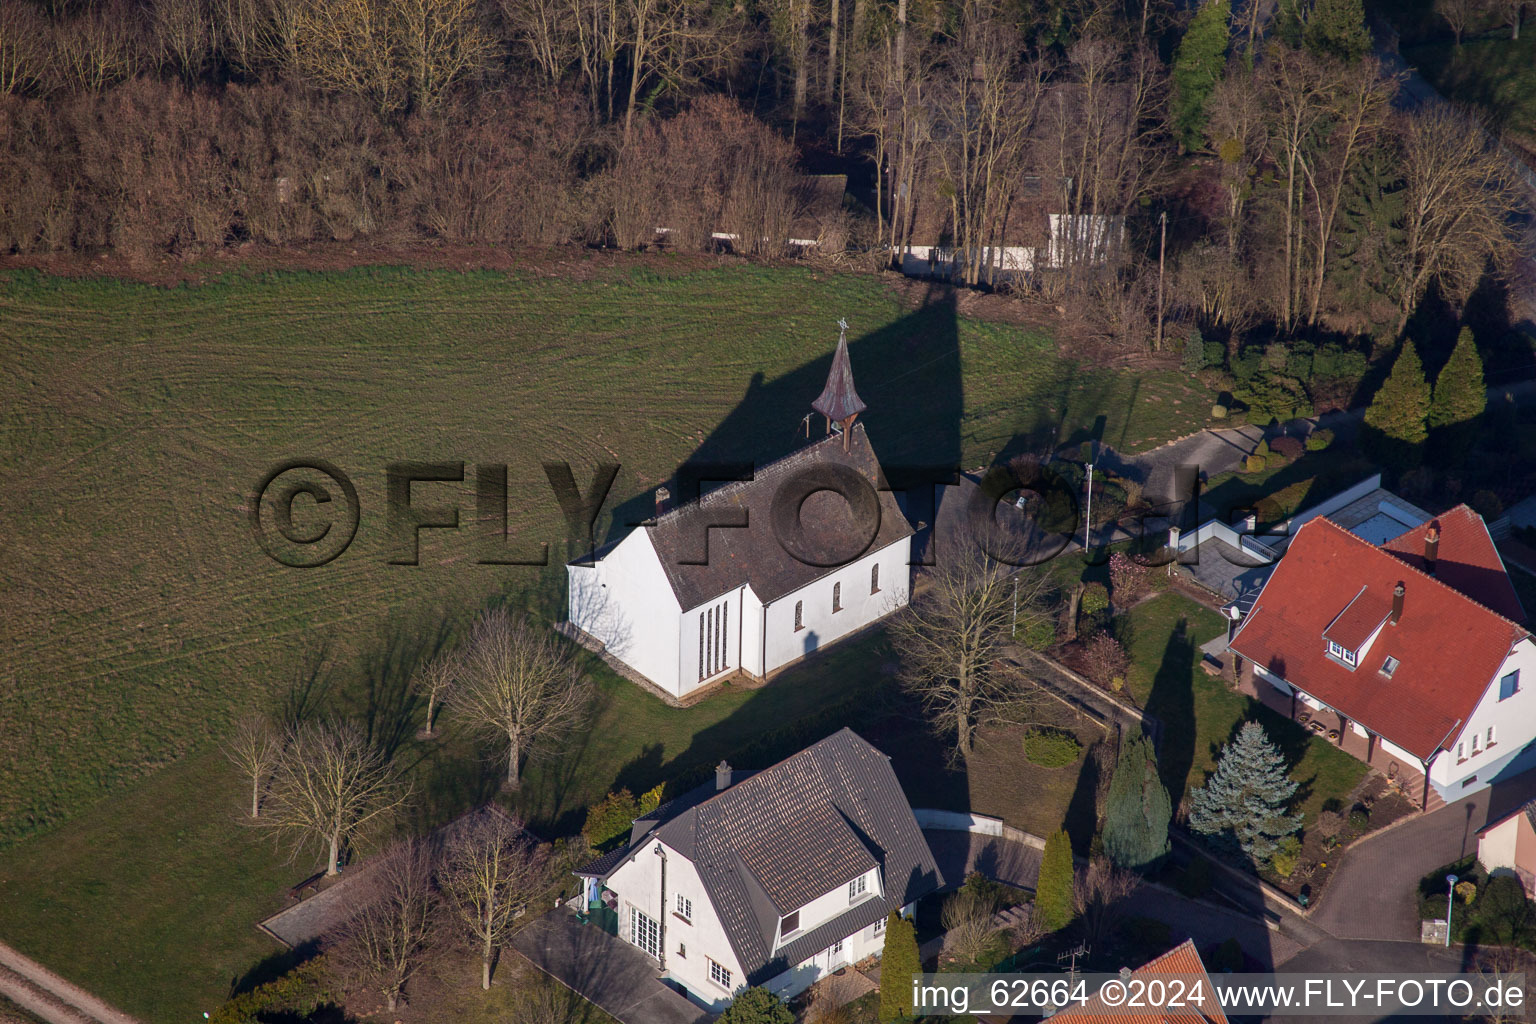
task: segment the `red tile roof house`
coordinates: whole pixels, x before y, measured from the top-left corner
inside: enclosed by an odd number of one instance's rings
[[[920,898],[938,890],[945,882],[890,765],[889,758],[846,727],[772,767],[745,777],[721,762],[715,781],[674,799],[634,822],[629,843],[574,872],[584,880],[588,905],[606,906],[617,913],[617,934],[656,960],[668,983],[713,1012],[722,1011],[742,987],[762,985],[787,1000],[823,976],[883,950],[885,921],[892,910],[909,915]]]
[[[1180,1006],[1170,1007],[1147,1006],[1143,1009],[1132,1009],[1125,1006],[1108,1007],[1097,995],[1078,1006],[1069,1007],[1048,1018],[1054,1024],[1228,1024],[1228,1018],[1214,996],[1214,988],[1192,939],[1187,941],[1133,971],[1122,972],[1122,978],[1146,981],[1157,978],[1167,981],[1177,978],[1185,983],[1182,992],[1189,993]],[[1149,1002],[1155,1000],[1157,991],[1167,992],[1170,998],[1179,994],[1169,984],[1160,988],[1149,986],[1145,990]]]
[[[1523,624],[1526,616],[1482,519],[1463,504],[1377,547],[1321,517],[1302,525],[1231,641],[1241,687],[1275,709],[1325,734],[1348,752],[1387,773],[1426,808],[1463,797],[1536,764],[1536,644]]]

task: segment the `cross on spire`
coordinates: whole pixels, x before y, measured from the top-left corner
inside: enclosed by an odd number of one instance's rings
[[[823,392],[812,404],[812,409],[826,417],[828,434],[834,421],[843,429],[845,450],[848,445],[848,433],[854,421],[867,407],[855,390],[846,339],[847,323],[846,318],[840,318],[837,323],[840,331],[837,345]]]

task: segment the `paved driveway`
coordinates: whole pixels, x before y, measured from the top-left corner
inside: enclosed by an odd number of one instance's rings
[[[592,926],[581,924],[570,910],[561,908],[544,915],[518,933],[511,945],[528,960],[625,1024],[702,1024],[710,1018],[707,1013],[659,980],[656,963],[631,945]]]
[[[1476,850],[1476,831],[1485,823],[1490,791],[1485,791],[1365,839],[1350,848],[1322,896],[1321,903],[1309,920],[1342,939],[1398,940],[1416,942],[1419,937],[1419,921],[1414,890],[1417,881],[1430,871]]]
[[[971,872],[979,872],[990,879],[1031,891],[1035,889],[1042,852],[1025,844],[1001,838],[953,830],[926,829],[923,833],[945,880],[947,889],[957,889]]]

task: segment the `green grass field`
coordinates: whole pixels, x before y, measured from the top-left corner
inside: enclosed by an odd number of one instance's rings
[[[539,463],[567,459],[583,487],[600,461],[623,466],[597,527],[598,538],[649,509],[650,492],[689,458],[769,460],[790,450],[824,378],[838,316],[848,317],[853,363],[871,435],[885,461],[974,464],[1097,431],[1132,452],[1198,428],[1209,402],[1176,373],[1104,370],[1062,357],[1047,336],[961,317],[942,301],[913,311],[878,279],[740,264],[710,269],[658,260],[588,268],[579,278],[374,269],[344,273],[247,275],[179,288],[12,273],[0,285],[0,511],[6,525],[0,693],[0,936],[149,1021],[194,1020],[272,948],[253,926],[310,867],[287,864],[232,821],[236,801],[215,743],[236,715],[306,695],[363,721],[411,770],[423,825],[489,795],[496,768],[463,739],[425,746],[411,739],[421,711],[402,689],[412,666],[487,602],[504,598],[558,609],[566,530]],[[558,760],[531,766],[519,808],[551,835],[580,825],[582,807],[614,785],[682,779],[798,720],[840,725],[817,711],[856,699],[881,681],[876,635],[815,660],[764,690],[726,692],[683,712],[597,671],[605,701],[593,728]],[[363,512],[356,542],[326,567],[293,570],[268,559],[250,534],[249,492],[272,465],[292,457],[323,457],[355,479]],[[384,512],[384,465],[405,459],[466,462],[466,483],[417,485],[418,505],[458,505],[465,530],[424,532],[419,567],[397,566]],[[508,464],[511,528],[521,545],[550,542],[550,569],[479,565],[471,533],[476,463]],[[754,750],[767,758],[792,732]]]

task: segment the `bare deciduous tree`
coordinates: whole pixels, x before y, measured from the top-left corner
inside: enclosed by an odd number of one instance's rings
[[[154,0],[152,11],[152,31],[161,59],[173,66],[181,77],[189,83],[195,80],[213,55],[214,49],[212,14],[204,0]]]
[[[482,959],[482,988],[489,989],[497,951],[506,939],[515,916],[535,892],[541,880],[541,853],[522,827],[492,807],[465,821],[449,839],[438,879],[457,918]]]
[[[1110,936],[1116,929],[1125,911],[1124,902],[1139,886],[1141,878],[1134,872],[1115,867],[1106,857],[1096,856],[1076,876],[1074,882],[1074,903],[1086,942],[1093,945]]]
[[[1456,47],[1461,47],[1463,34],[1468,26],[1482,13],[1486,0],[1434,0],[1434,10],[1447,24],[1453,30]]]
[[[437,655],[420,667],[412,678],[412,690],[426,701],[426,713],[422,734],[429,738],[434,735],[435,717],[441,705],[453,686],[459,672],[459,664],[455,655],[445,652]]]
[[[1491,260],[1498,264],[1509,256],[1514,244],[1510,217],[1519,206],[1505,159],[1475,119],[1444,104],[1433,104],[1399,119],[1404,187],[1404,252],[1398,289],[1400,305],[1398,328],[1400,334],[1431,280],[1437,278],[1453,293],[1466,294],[1475,284]]]
[[[996,903],[976,888],[968,886],[950,895],[944,902],[941,913],[941,922],[945,930],[944,941],[945,950],[953,952],[962,962],[973,963],[982,955],[989,941],[998,929],[993,919]]]
[[[409,840],[395,844],[368,868],[359,908],[329,945],[333,962],[384,997],[388,1011],[394,1012],[409,981],[416,974],[428,952],[437,900],[432,879],[434,866],[426,843]]]
[[[1518,40],[1522,20],[1527,0],[1494,0],[1493,7],[1511,30],[1511,40]]]
[[[513,37],[525,51],[547,86],[556,92],[571,66],[579,59],[579,32],[582,26],[580,20],[570,18],[569,0],[498,0],[501,13]]]
[[[1246,207],[1252,194],[1257,171],[1267,154],[1269,140],[1263,102],[1255,75],[1238,63],[1234,63],[1207,101],[1207,137],[1212,151],[1217,157],[1221,182],[1227,199],[1225,214],[1228,257],[1235,259],[1239,252]]]
[[[133,23],[118,4],[92,7],[65,22],[56,23],[54,27],[54,61],[56,69],[70,85],[88,92],[99,92],[125,79],[131,78],[139,66],[140,52],[139,40],[133,30]]]
[[[251,785],[250,818],[255,819],[260,816],[262,793],[282,757],[283,747],[281,737],[266,718],[259,716],[248,716],[240,721],[223,749],[229,761]]]
[[[1038,688],[995,665],[1014,633],[1014,607],[1018,608],[1020,636],[1032,622],[1046,617],[1041,605],[1050,585],[1047,576],[1037,569],[1024,569],[1010,575],[1006,563],[982,550],[982,546],[971,537],[956,544],[958,550],[941,560],[915,589],[911,604],[892,620],[890,638],[902,661],[901,678],[904,687],[921,700],[937,729],[955,736],[956,752],[961,759],[971,756],[975,727],[1020,711],[1038,695]],[[994,552],[1001,542],[992,540]]]
[[[526,618],[498,610],[485,613],[474,625],[463,652],[459,682],[449,693],[446,704],[471,727],[506,741],[506,788],[519,789],[522,761],[542,743],[552,741],[576,727],[593,698],[591,687],[578,671],[565,640]]]
[[[276,768],[268,812],[261,821],[279,838],[290,841],[295,857],[305,848],[316,846],[326,851],[326,875],[337,874],[341,847],[382,822],[408,799],[410,787],[399,779],[390,761],[368,743],[361,731],[351,725],[315,722],[300,725],[290,733]]]
[[[47,22],[31,0],[0,0],[0,93],[15,93],[34,88],[42,84],[47,65],[49,43]]]

